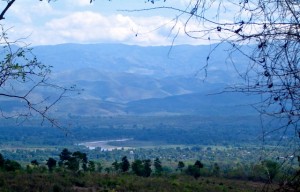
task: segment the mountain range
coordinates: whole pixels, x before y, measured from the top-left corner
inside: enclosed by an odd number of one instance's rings
[[[62,99],[55,107],[52,113],[61,116],[73,115],[88,116],[129,115],[185,115],[194,114],[206,116],[215,115],[223,116],[230,115],[247,115],[256,113],[249,104],[256,102],[258,98],[240,93],[220,93],[228,86],[241,82],[236,71],[237,67],[229,63],[234,60],[239,69],[247,68],[246,62],[241,59],[241,55],[237,53],[229,57],[228,51],[231,47],[225,44],[214,50],[212,46],[205,45],[197,46],[188,45],[147,47],[119,44],[60,44],[62,45],[41,46],[33,47],[33,52],[42,63],[53,66],[50,80],[60,85],[66,86],[75,85],[81,90],[79,95],[73,95]],[[2,110],[17,110],[19,104],[9,101],[1,100]],[[45,95],[45,92],[37,92],[35,96]],[[47,91],[47,95],[54,94]]]

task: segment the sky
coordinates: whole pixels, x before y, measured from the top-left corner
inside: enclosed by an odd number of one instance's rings
[[[160,1],[153,4],[144,0],[97,0],[91,4],[86,0],[59,0],[49,3],[47,1],[29,0],[17,0],[5,15],[5,19],[2,23],[4,27],[8,32],[10,40],[21,39],[32,45],[49,45],[67,43],[118,43],[131,44],[144,46],[171,45],[175,36],[175,44],[203,44],[204,42],[189,38],[184,33],[183,29],[184,21],[179,20],[173,30],[172,29],[175,23],[174,19],[179,13],[171,10],[163,9],[147,11],[128,12],[123,10],[136,10],[152,8],[158,6],[169,6],[184,9],[188,6],[190,0],[170,0],[165,2]],[[6,1],[0,1],[1,9],[6,5]]]

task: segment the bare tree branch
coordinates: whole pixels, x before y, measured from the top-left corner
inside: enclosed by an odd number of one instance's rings
[[[0,15],[0,20],[6,19],[4,17],[5,14],[15,1],[16,0],[11,0],[9,1],[8,2],[6,6],[2,11]]]
[[[4,98],[25,103],[23,107],[19,107],[19,111],[16,110],[9,114],[0,109],[2,116],[6,118],[13,117],[23,118],[25,120],[31,117],[37,117],[41,118],[42,124],[46,121],[55,127],[67,131],[64,127],[59,124],[54,118],[50,117],[50,110],[62,99],[70,92],[76,91],[76,87],[69,87],[69,88],[57,85],[54,83],[49,82],[49,75],[51,72],[51,67],[45,65],[38,61],[34,54],[32,53],[32,49],[27,47],[27,45],[22,45],[20,41],[16,40],[11,42],[7,36],[7,32],[1,24],[0,43],[0,50],[1,54],[0,67],[0,97],[2,101]],[[54,95],[50,96],[43,96],[42,94],[45,89],[51,90]],[[37,92],[41,98],[37,99],[33,97]]]

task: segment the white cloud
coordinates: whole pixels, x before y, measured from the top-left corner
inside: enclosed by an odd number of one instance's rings
[[[87,12],[77,12],[60,19],[55,19],[45,24],[48,31],[52,31],[57,35],[72,41],[87,42],[109,40],[125,40],[130,33],[130,29],[129,26],[134,24],[129,18],[121,15],[105,17],[98,13],[86,11]]]
[[[27,1],[16,1],[11,7],[6,14],[9,19],[15,20],[15,21],[23,23],[32,23],[33,21],[37,21],[41,19],[41,17],[48,16],[46,15],[54,14],[55,12],[50,4],[45,1],[37,1],[36,3],[32,3]]]
[[[183,5],[188,6],[186,5],[192,4],[198,1],[194,0],[179,0],[179,2]]]
[[[162,25],[169,22],[169,19],[157,16],[151,17],[133,17],[125,16],[121,14],[108,16],[100,15],[102,14],[89,11],[84,12],[76,12],[64,17],[58,19],[54,19],[48,22],[41,28],[33,28],[34,32],[31,40],[36,44],[52,44],[70,42],[85,43],[108,42],[114,42],[144,45],[159,45],[170,44],[172,40],[168,38],[166,34],[170,31],[170,25]]]
[[[183,31],[183,23],[178,22],[176,27],[169,36],[173,24],[167,16],[159,16],[161,12],[156,12],[151,16],[142,12],[133,14],[135,16],[129,16],[123,15],[128,13],[116,14],[119,12],[106,12],[102,14],[102,11],[98,11],[98,8],[93,5],[89,6],[89,0],[72,0],[58,1],[50,4],[45,1],[41,2],[33,3],[28,0],[22,1],[15,1],[19,3],[14,5],[12,11],[10,12],[14,19],[6,21],[6,27],[15,26],[8,34],[14,39],[30,36],[26,41],[32,43],[33,45],[48,44],[73,43],[92,43],[107,42],[122,43],[144,45],[166,45],[172,43],[172,39],[177,33],[178,29],[181,30],[175,42],[179,44],[200,44],[196,40],[187,38]],[[187,2],[190,0],[176,0],[178,4]]]
[[[86,6],[90,5],[90,0],[65,0],[68,5],[77,6]]]

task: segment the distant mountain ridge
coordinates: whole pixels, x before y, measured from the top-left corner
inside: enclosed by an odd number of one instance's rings
[[[98,69],[102,71],[134,73],[138,73],[142,75],[149,75],[157,77],[161,77],[181,75],[194,75],[206,64],[206,60],[212,48],[206,45],[196,46],[189,45],[165,46],[141,47],[141,46],[118,44],[60,44],[62,45],[46,46],[42,46],[34,47],[34,52],[41,61],[53,66],[56,71],[75,70],[73,69],[91,68]],[[220,70],[230,69],[224,63],[228,57],[227,53],[217,51],[211,55],[210,62],[214,65],[207,68],[211,69],[214,68]],[[229,45],[225,45],[217,49],[222,51],[230,48]]]
[[[230,97],[223,95],[208,95],[214,93],[218,93],[230,84],[239,81],[234,68],[226,62],[228,54],[222,50],[230,49],[229,45],[223,45],[210,55],[209,64],[207,68],[208,76],[204,79],[204,71],[200,69],[207,64],[207,58],[211,50],[211,46],[201,46],[181,45],[170,47],[166,46],[150,47],[144,47],[120,44],[92,44],[88,45],[76,44],[60,44],[62,45],[42,46],[34,47],[33,51],[41,62],[53,66],[52,81],[65,85],[75,84],[84,90],[80,95],[62,100],[55,108],[54,113],[61,116],[69,114],[88,116],[103,115],[128,115],[191,114],[204,115],[215,114],[222,115],[238,115],[239,106],[244,105],[240,108],[245,114],[254,113],[251,107],[244,106],[255,101],[254,97],[245,97],[239,93],[231,93]]]

